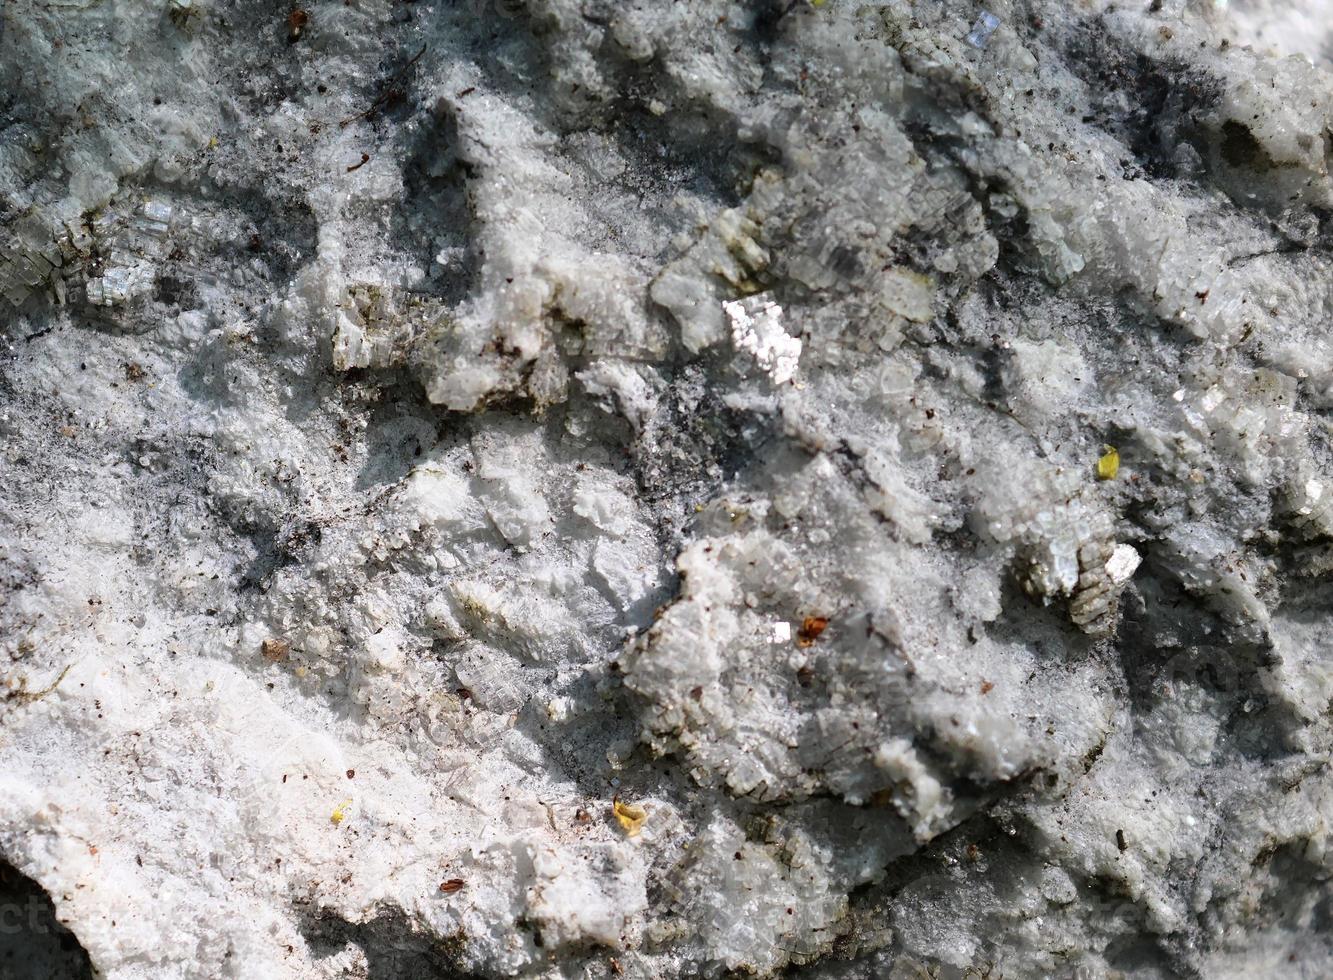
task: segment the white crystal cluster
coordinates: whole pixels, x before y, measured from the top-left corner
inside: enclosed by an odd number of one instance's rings
[[[1333,972],[1331,657],[1333,310],[1333,90],[1324,0],[1103,2],[913,0],[314,0],[291,9],[254,0],[9,0],[0,37],[0,976],[148,978],[693,977],[917,978],[1326,976]]]

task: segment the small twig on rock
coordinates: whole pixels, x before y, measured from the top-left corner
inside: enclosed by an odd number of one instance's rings
[[[401,85],[408,72],[425,53],[428,46],[424,45],[421,49],[390,81],[388,85],[369,107],[360,113],[340,121],[339,125],[341,129],[354,122],[364,118],[368,118],[381,108],[400,101],[405,97]]]
[[[30,702],[40,700],[54,691],[64,679],[73,665],[69,664],[64,668],[56,679],[47,687],[38,691],[30,692],[25,690],[9,693],[8,697],[23,702]]]

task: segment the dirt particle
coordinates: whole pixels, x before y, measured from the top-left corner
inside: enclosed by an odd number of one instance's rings
[[[294,43],[300,39],[309,22],[309,14],[305,9],[296,8],[291,11],[286,20],[288,32],[288,43]]]
[[[797,645],[803,648],[807,648],[813,645],[819,637],[828,627],[830,622],[828,618],[823,616],[807,616],[803,620],[797,632]]]
[[[286,660],[290,652],[290,644],[286,641],[274,638],[268,638],[261,643],[261,652],[264,658],[271,663],[276,663]]]

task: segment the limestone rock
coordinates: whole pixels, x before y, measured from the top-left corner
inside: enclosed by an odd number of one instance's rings
[[[802,0],[318,0],[290,10],[255,0],[10,0],[0,53],[0,976],[147,978],[675,977],[1326,976],[1333,972],[1330,602],[1333,494],[1327,411],[1333,399],[1329,21],[1319,0],[1012,1]]]

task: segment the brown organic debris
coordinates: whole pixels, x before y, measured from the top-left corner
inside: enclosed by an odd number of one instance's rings
[[[290,645],[287,641],[275,638],[268,638],[261,643],[261,652],[264,658],[271,663],[276,663],[286,660],[290,652]]]
[[[309,15],[306,10],[295,7],[287,17],[288,39],[289,43],[294,43],[300,39],[309,22]]]
[[[358,120],[372,118],[380,109],[396,106],[405,101],[407,96],[406,81],[408,73],[426,52],[427,48],[424,44],[420,49],[387,84],[381,93],[368,108],[339,122],[339,127],[343,128]]]
[[[806,616],[797,632],[797,645],[803,648],[811,647],[829,625],[829,618],[822,616]]]
[[[23,683],[21,690],[5,692],[5,700],[13,699],[22,702],[32,702],[40,700],[54,691],[61,683],[69,672],[73,664],[65,665],[65,667],[51,684],[44,688],[36,691],[26,691],[26,679]]]

